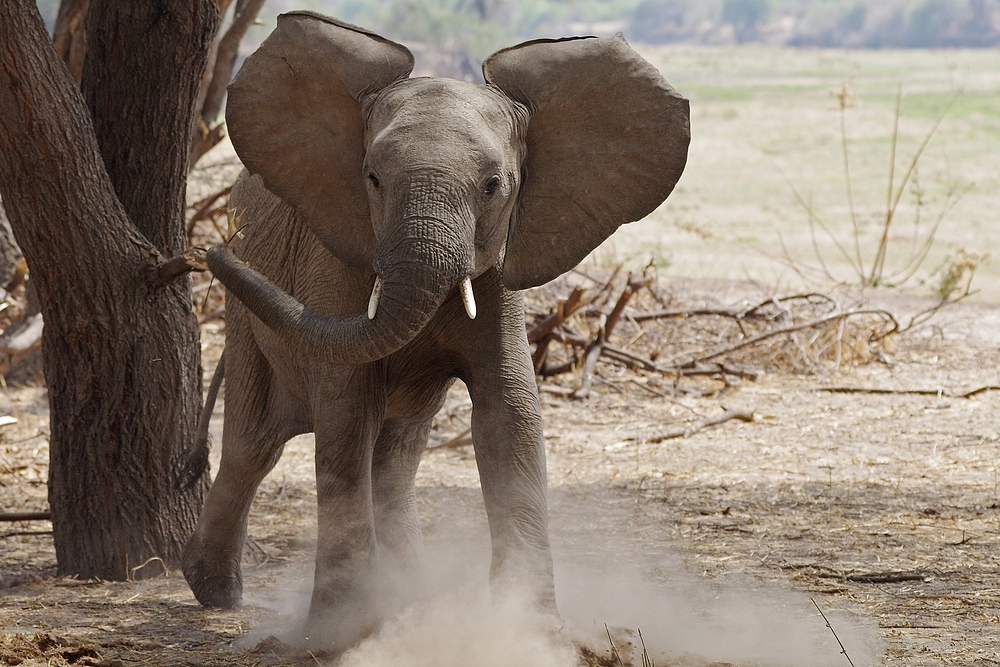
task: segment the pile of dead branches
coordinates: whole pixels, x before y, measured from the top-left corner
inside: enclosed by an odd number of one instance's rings
[[[590,395],[595,382],[614,387],[625,382],[637,384],[653,394],[673,395],[683,378],[706,378],[728,384],[741,379],[754,379],[764,372],[819,373],[883,359],[900,324],[891,312],[857,303],[844,303],[827,294],[805,293],[769,297],[760,301],[726,305],[703,299],[703,303],[682,305],[667,297],[648,270],[640,275],[624,275],[620,267],[605,280],[597,280],[578,272],[526,296],[528,341],[534,346],[533,361],[543,390],[582,399]]]

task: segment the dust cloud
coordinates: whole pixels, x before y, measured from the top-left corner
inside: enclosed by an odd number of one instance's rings
[[[577,646],[586,646],[601,655],[609,655],[609,635],[625,664],[641,665],[642,642],[654,663],[663,667],[701,667],[717,662],[742,667],[839,667],[848,664],[837,642],[807,595],[728,577],[711,580],[696,577],[670,557],[649,563],[644,571],[623,569],[630,556],[616,551],[612,562],[582,565],[557,556],[556,578],[561,624],[533,609],[524,593],[508,590],[491,592],[487,585],[488,543],[478,539],[476,544],[459,548],[438,545],[427,554],[431,569],[420,600],[386,623],[377,633],[328,664],[337,667],[384,667],[402,665],[417,667],[499,667],[503,666],[572,667],[581,664]],[[280,612],[239,643],[247,646],[272,633],[292,645],[308,606],[309,588],[299,575],[281,599],[255,602]],[[880,664],[882,649],[877,628],[832,608],[822,597],[817,599],[856,666]]]
[[[364,642],[343,656],[337,667],[395,667],[402,665],[417,667],[502,667],[511,666],[564,667],[577,665],[576,651],[569,640],[553,631],[553,623],[531,607],[526,597],[515,592],[507,592],[491,595],[487,587],[468,585],[406,610],[398,619],[386,624],[378,635]]]
[[[590,646],[606,649],[609,645],[607,626],[620,653],[630,653],[635,664],[639,666],[642,646],[634,630],[639,630],[650,658],[658,665],[701,665],[718,662],[742,666],[781,667],[841,667],[847,663],[835,638],[807,595],[725,576],[722,581],[697,578],[675,562],[660,563],[657,584],[637,570],[623,573],[621,563],[629,560],[626,556],[604,571],[575,564],[557,566],[557,592],[561,614],[568,627],[583,634]],[[880,664],[881,640],[873,622],[866,626],[850,616],[830,609],[824,599],[817,600],[856,666]]]

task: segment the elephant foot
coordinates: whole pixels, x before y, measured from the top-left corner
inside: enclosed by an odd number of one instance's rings
[[[368,613],[362,613],[357,610],[335,610],[326,609],[319,611],[311,610],[304,629],[305,644],[339,654],[355,646],[379,631],[383,624],[380,619]]]
[[[182,554],[182,572],[197,600],[205,607],[232,608],[241,607],[243,584],[238,564],[229,570],[221,572],[217,562],[211,562],[206,556],[206,549],[197,545],[193,536]]]
[[[242,606],[242,583],[239,578],[228,576],[214,576],[204,577],[192,576],[186,568],[184,574],[197,600],[204,606],[230,609]]]

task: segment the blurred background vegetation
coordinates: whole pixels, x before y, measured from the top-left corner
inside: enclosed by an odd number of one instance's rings
[[[876,48],[889,47],[983,47],[1000,45],[1000,0],[269,0],[263,9],[258,39],[264,37],[277,14],[294,9],[312,9],[364,26],[408,43],[417,42],[463,50],[478,59],[511,42],[543,36],[623,31],[631,41],[652,44],[677,43],[729,44],[734,43],[765,43],[773,45]],[[58,6],[58,0],[39,0],[38,4],[50,28]]]
[[[266,0],[258,25],[242,41],[241,58],[251,53],[272,29],[278,13],[309,8],[368,28],[407,45],[416,55],[416,73],[481,81],[480,62],[493,51],[528,39],[584,34],[611,35],[619,31],[692,102],[693,141],[686,173],[668,202],[641,225],[627,225],[601,248],[609,262],[636,255],[678,275],[757,279],[791,285],[819,253],[837,277],[851,283],[852,262],[838,252],[839,244],[869,252],[884,235],[886,191],[905,187],[890,240],[890,258],[904,264],[917,238],[935,240],[914,282],[935,292],[949,272],[970,256],[985,260],[978,268],[980,298],[1000,302],[1000,262],[989,263],[985,256],[1000,244],[1000,174],[996,158],[1000,132],[1000,0]],[[905,186],[900,176],[938,118],[945,117]],[[50,29],[60,0],[38,0]],[[845,180],[844,152],[850,153],[850,191]],[[816,238],[816,219],[831,231]]]

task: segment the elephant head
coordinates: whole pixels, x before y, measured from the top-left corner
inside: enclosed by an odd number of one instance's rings
[[[323,316],[307,308],[235,258],[226,245],[209,251],[209,265],[223,283],[269,326],[304,351],[337,363],[358,363],[386,357],[412,340],[456,287],[461,291],[470,318],[476,315],[471,279],[502,261],[503,284],[514,291],[541,284],[572,268],[621,224],[641,219],[669,195],[685,166],[689,138],[689,104],[620,37],[532,41],[497,52],[483,64],[486,85],[431,78],[408,78],[414,61],[408,49],[362,29],[309,12],[294,12],[280,16],[277,28],[245,64],[229,89],[227,120],[232,141],[248,171],[260,175],[266,188],[294,207],[321,243],[345,264],[374,275],[368,313],[345,319]]]

